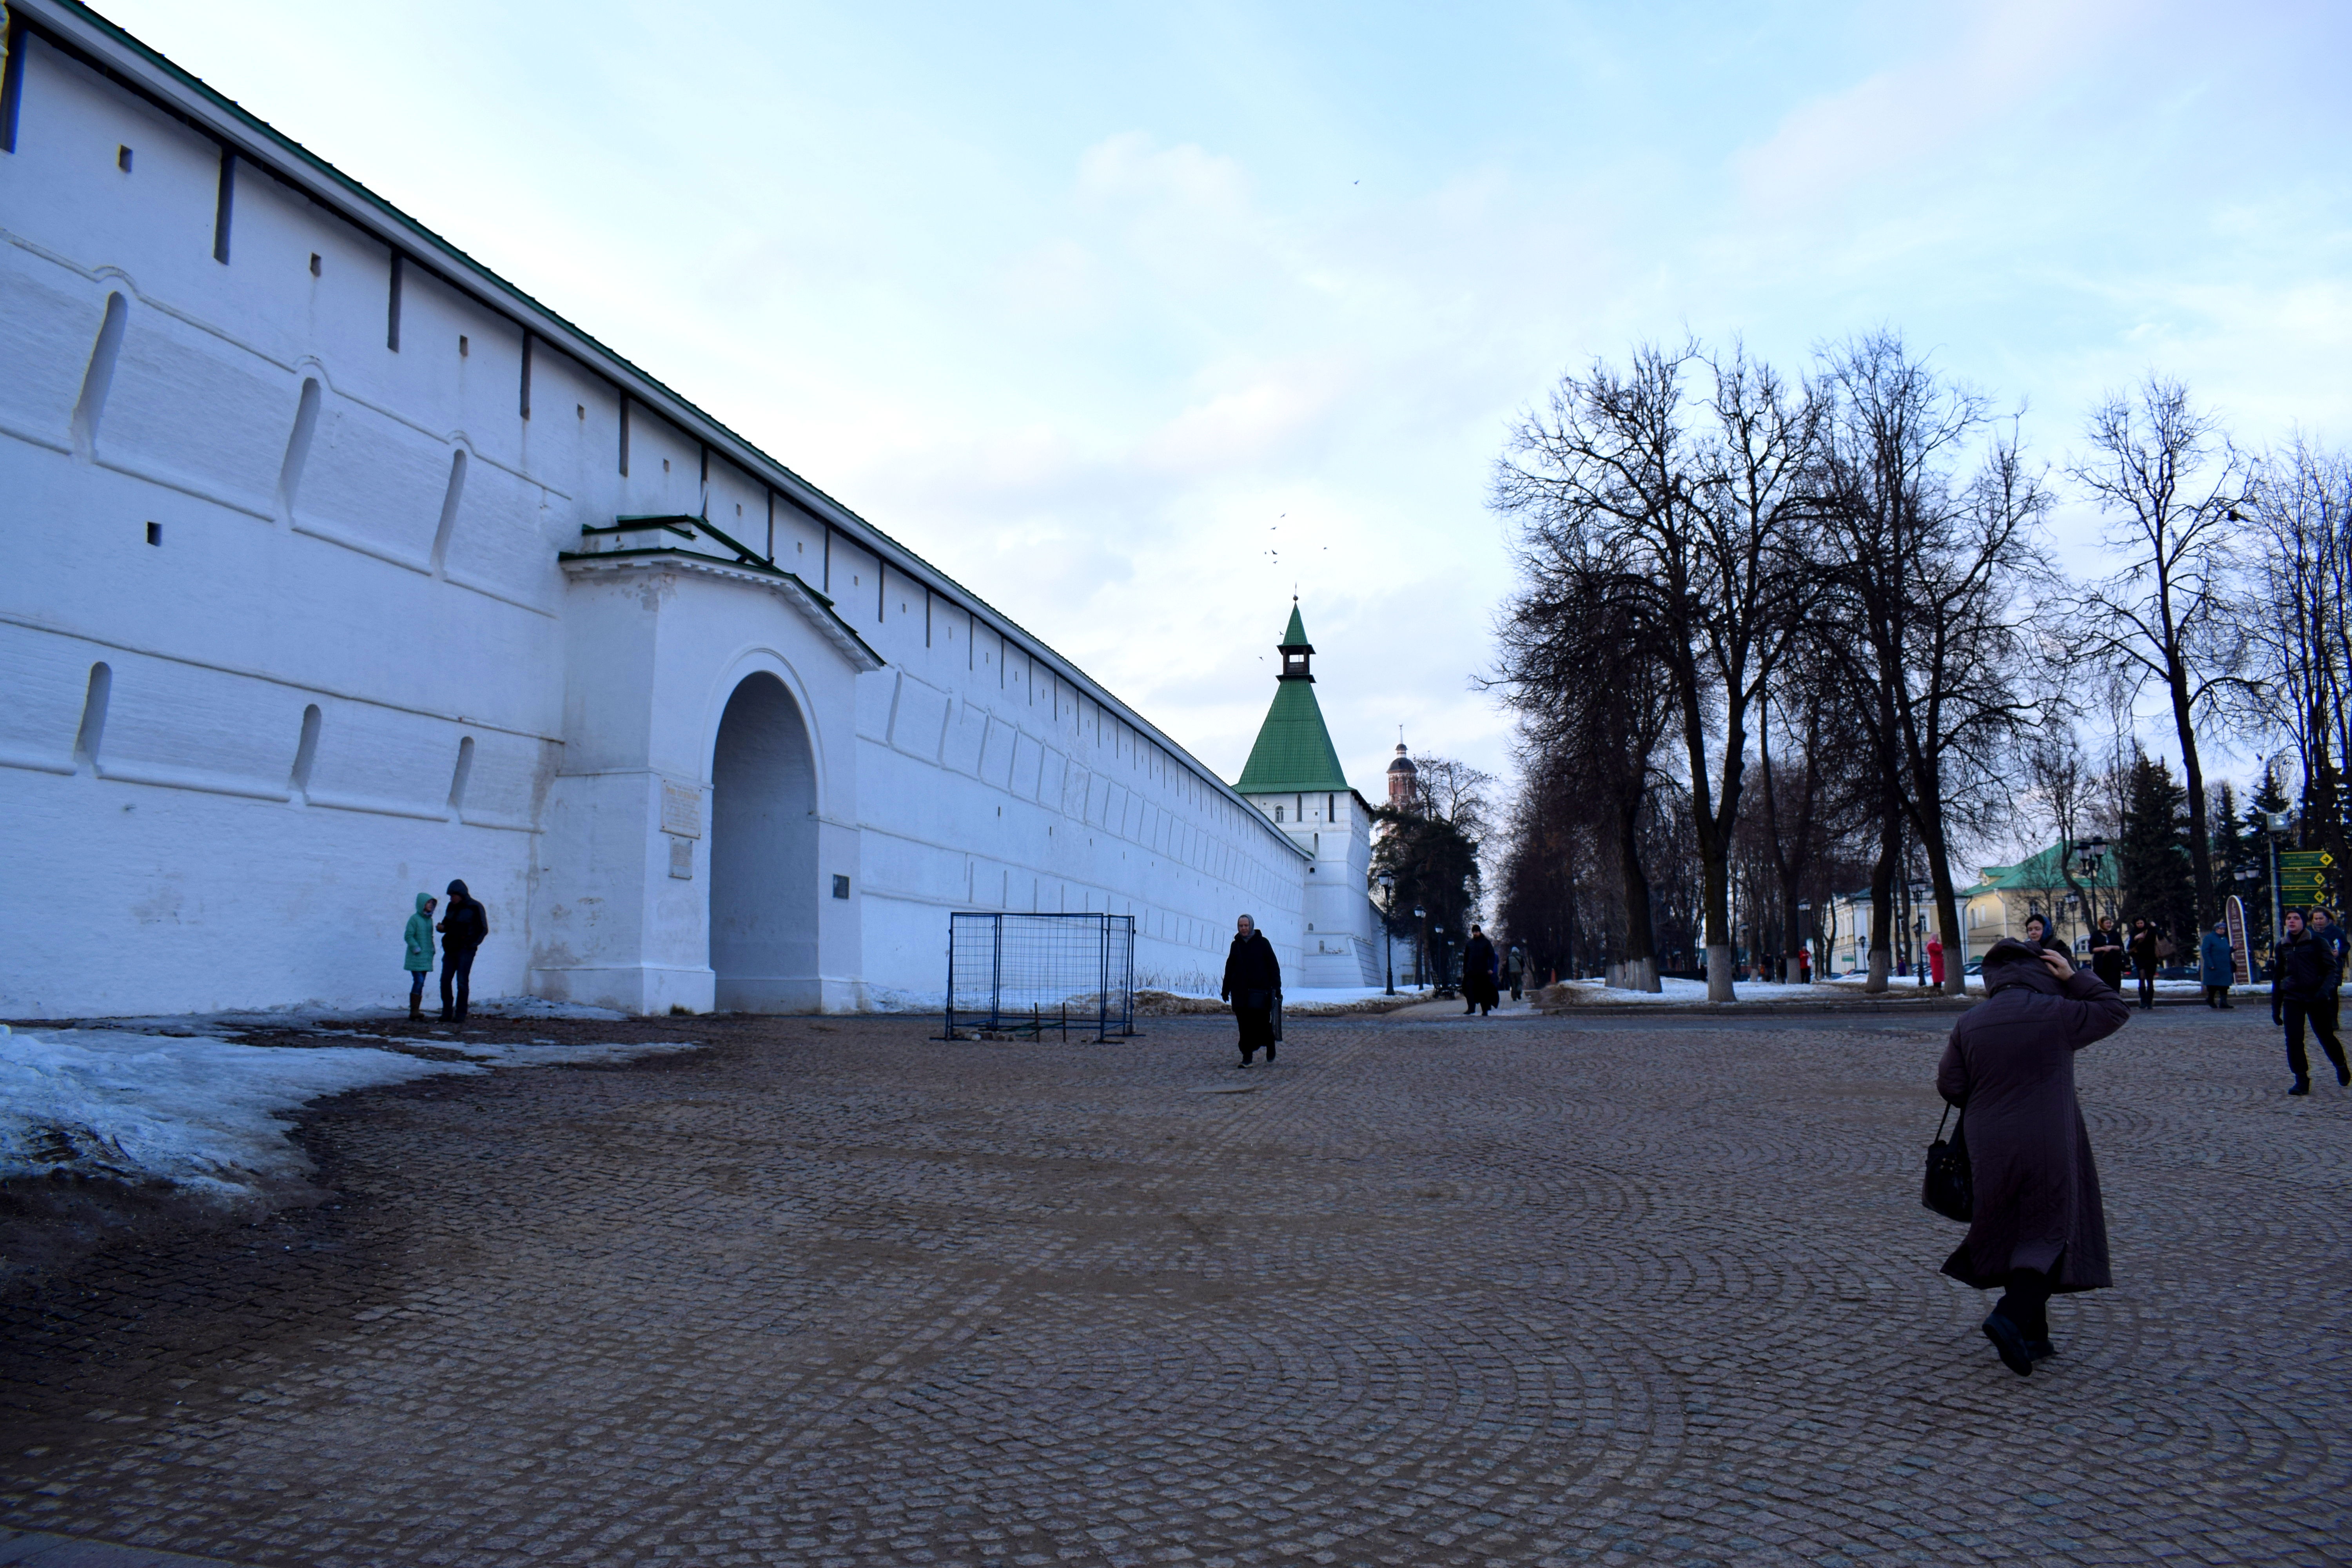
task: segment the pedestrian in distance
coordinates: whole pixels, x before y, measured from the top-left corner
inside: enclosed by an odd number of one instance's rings
[[[433,967],[434,931],[431,918],[438,902],[430,893],[417,893],[413,911],[406,921],[404,935],[405,952],[404,966],[409,984],[409,1019],[422,1020],[422,998],[425,975]]]
[[[1494,947],[1478,924],[1474,922],[1463,954],[1462,992],[1465,1003],[1465,1015],[1474,1012],[1485,1016],[1499,1000],[1496,980],[1496,958]]]
[[[1944,949],[1939,933],[1931,932],[1927,939],[1926,950],[1930,973],[1930,984],[1938,988],[1943,985],[1945,977],[1945,963]]]
[[[2025,921],[2022,944],[2038,952],[2046,950],[2053,945],[2050,937],[2048,922],[2042,915],[2033,912]]]
[[[2288,1094],[2305,1097],[2310,1091],[2308,1058],[2304,1037],[2306,1020],[2336,1070],[2338,1085],[2352,1085],[2352,1073],[2337,1032],[2338,992],[2342,977],[2331,946],[2308,929],[2303,911],[2289,909],[2284,915],[2284,935],[2273,962],[2272,1009],[2274,1024],[2284,1027],[2288,1061],[2294,1080]]]
[[[441,978],[442,1022],[461,1023],[467,1020],[469,1001],[470,973],[478,950],[488,934],[486,908],[471,897],[463,879],[452,879],[446,890],[450,900],[445,916],[436,928],[443,933],[443,960]]]
[[[1253,917],[1244,913],[1236,919],[1236,933],[1229,948],[1220,994],[1232,1005],[1239,1030],[1240,1068],[1248,1068],[1257,1049],[1264,1048],[1269,1066],[1276,1059],[1276,1044],[1272,1030],[1273,1011],[1281,1005],[1282,984],[1278,959],[1269,941],[1255,927]]]
[[[2137,980],[2138,1005],[2143,1010],[2153,1010],[2156,973],[2159,962],[2159,935],[2156,928],[2146,919],[2136,919],[2127,946],[2128,954]]]
[[[1936,1082],[1944,1100],[1960,1109],[1973,1183],[1974,1208],[1969,1230],[1941,1270],[1976,1289],[2005,1291],[1980,1327],[2005,1365],[2020,1376],[2030,1375],[2034,1363],[2055,1353],[2046,1314],[2049,1297],[2112,1285],[2102,1200],[2094,1159],[2074,1086],[2074,1053],[2119,1029],[2129,1018],[2127,1004],[2095,974],[2075,969],[2065,953],[2003,938],[1988,952],[1981,968],[1988,995],[1958,1021],[1943,1056]]]
[[[2109,989],[2120,992],[2126,962],[2126,947],[2113,915],[2100,918],[2096,930],[2091,938],[2088,954],[2094,973]]]
[[[2307,912],[2306,926],[2315,939],[2330,948],[2336,965],[2337,984],[2340,988],[2345,973],[2348,949],[2352,949],[2352,942],[2347,942],[2347,934],[2327,908],[2315,906]]]
[[[2230,1000],[2230,990],[2235,979],[2235,954],[2228,936],[2226,921],[2218,921],[2201,940],[2200,952],[2200,979],[2209,1008],[2230,1009],[2233,1005]]]
[[[1512,1000],[1516,1002],[1523,999],[1523,990],[1527,962],[1524,951],[1518,943],[1513,942],[1507,951],[1504,960],[1504,976]]]

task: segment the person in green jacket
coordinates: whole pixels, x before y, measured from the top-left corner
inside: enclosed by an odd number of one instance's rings
[[[422,1018],[421,1002],[425,975],[433,968],[434,937],[431,916],[438,902],[432,895],[421,892],[416,896],[415,910],[407,920],[404,933],[405,947],[404,966],[410,984],[409,1016],[412,1020]]]

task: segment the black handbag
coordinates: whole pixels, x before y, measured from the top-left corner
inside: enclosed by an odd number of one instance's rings
[[[1283,1009],[1280,991],[1276,991],[1274,994],[1270,1009],[1270,1038],[1276,1043],[1283,1039]]]
[[[1973,1220],[1974,1200],[1972,1173],[1964,1137],[1965,1112],[1954,1126],[1951,1140],[1947,1143],[1942,1135],[1944,1121],[1951,1119],[1951,1108],[1948,1104],[1938,1125],[1937,1135],[1927,1150],[1922,1193],[1923,1205],[1949,1219],[1966,1223]]]

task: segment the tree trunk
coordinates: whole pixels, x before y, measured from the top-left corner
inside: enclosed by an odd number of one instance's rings
[[[2187,674],[2176,665],[2170,687],[2177,734],[2181,748],[2189,806],[2189,846],[2196,900],[2196,931],[2205,931],[2220,917],[2211,865],[2210,845],[2201,766],[2189,711]]]
[[[1621,803],[1619,812],[1619,850],[1625,900],[1627,926],[1622,970],[1628,988],[1654,994],[1662,991],[1655,955],[1651,889],[1639,858],[1638,823],[1643,802],[1636,796]]]
[[[1889,803],[1883,818],[1881,851],[1872,871],[1872,923],[1865,994],[1883,994],[1888,990],[1892,962],[1893,889],[1900,843],[1899,809]]]

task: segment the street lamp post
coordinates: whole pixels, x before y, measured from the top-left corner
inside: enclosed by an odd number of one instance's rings
[[[1810,957],[1812,951],[1812,921],[1811,916],[1812,906],[1810,901],[1800,901],[1797,906],[1801,918],[1801,942],[1804,952]],[[1809,963],[1801,970],[1801,978],[1808,983],[1811,977],[1813,965]]]
[[[1926,912],[1920,903],[1927,891],[1927,883],[1914,880],[1907,887],[1912,907],[1914,930],[1913,953],[1918,984],[1924,987],[1928,978],[1927,958],[1925,948],[1925,934]]]
[[[1441,924],[1435,924],[1432,928],[1435,949],[1433,960],[1437,966],[1434,994],[1440,999],[1448,999],[1456,994],[1450,982],[1450,967],[1444,954],[1445,928]]]
[[[2284,935],[2281,890],[2278,863],[2278,837],[2287,829],[2293,820],[2290,813],[2264,811],[2263,815],[2263,823],[2270,851],[2271,935],[2273,973],[2276,973],[2276,956]]]
[[[2078,858],[2078,868],[2087,885],[2085,896],[2086,927],[2091,931],[2095,946],[2098,907],[2098,880],[2106,851],[2106,842],[2103,837],[2095,836],[2081,847]],[[2110,901],[2109,915],[2116,913]]]
[[[1412,911],[1418,926],[1417,979],[1423,989],[1429,986],[1428,961],[1429,940],[1425,908],[1417,905]]]
[[[1382,942],[1386,980],[1385,995],[1396,996],[1393,975],[1393,948],[1391,923],[1392,920],[1392,892],[1394,882],[1392,874],[1383,871],[1377,877],[1376,881],[1381,891],[1382,915]]]

